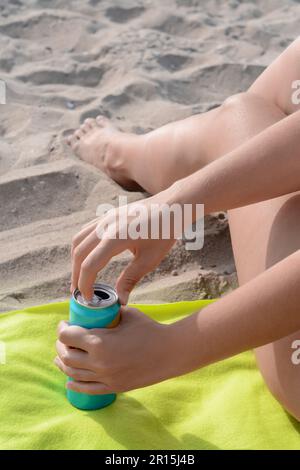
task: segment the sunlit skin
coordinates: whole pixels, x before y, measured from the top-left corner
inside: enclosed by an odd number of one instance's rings
[[[146,386],[205,366],[248,349],[255,348],[258,364],[267,384],[274,395],[291,414],[300,420],[300,373],[291,360],[293,340],[300,339],[300,250],[300,119],[299,106],[292,103],[292,83],[300,78],[300,41],[296,40],[254,83],[247,92],[231,97],[218,108],[203,114],[170,124],[143,136],[121,133],[106,119],[88,120],[69,139],[69,144],[79,157],[100,168],[121,184],[129,188],[142,187],[153,195],[142,203],[204,203],[206,213],[219,210],[228,210],[231,235],[240,287],[232,293],[185,319],[168,326],[153,321],[135,309],[122,306],[122,320],[117,328],[110,330],[86,330],[63,323],[59,326],[56,363],[64,373],[76,379],[67,386],[78,391],[93,393],[119,392]],[[109,213],[106,220],[96,220],[74,237],[72,248],[72,288],[78,287],[87,299],[91,296],[93,283],[98,272],[117,254],[127,249],[133,253],[133,260],[121,275],[116,286],[122,303],[126,304],[131,290],[146,273],[154,269],[169,251],[175,240],[99,240],[96,231],[97,222],[110,224]]]

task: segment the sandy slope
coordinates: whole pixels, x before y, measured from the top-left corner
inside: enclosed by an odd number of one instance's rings
[[[220,103],[228,95],[245,89],[263,69],[299,32],[300,3],[290,0],[223,1],[211,0],[118,1],[108,0],[14,0],[9,2],[0,0],[0,78],[7,82],[7,104],[0,107],[0,311],[63,298],[68,296],[70,240],[82,224],[93,218],[98,202],[115,202],[118,194],[127,194],[121,188],[92,167],[77,160],[63,144],[63,136],[89,116],[105,113],[124,130],[144,132],[166,122],[206,110]],[[208,219],[205,246],[201,252],[189,253],[179,244],[169,258],[137,288],[133,298],[148,301],[202,297],[220,295],[235,286],[236,280],[226,217],[216,215]],[[128,257],[124,255],[110,263],[100,278],[113,283]],[[142,194],[132,193],[131,199],[141,198]]]

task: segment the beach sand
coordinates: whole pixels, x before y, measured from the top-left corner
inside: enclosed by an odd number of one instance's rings
[[[218,105],[229,95],[246,89],[263,70],[299,33],[300,2],[289,0],[226,1],[208,0],[123,1],[103,0],[14,0],[0,2],[0,78],[7,83],[7,103],[0,106],[0,311],[65,299],[69,296],[70,266],[70,245],[72,237],[83,224],[94,218],[97,205],[103,202],[117,204],[118,195],[127,195],[132,202],[145,196],[141,193],[128,193],[98,170],[78,160],[64,143],[64,137],[87,118],[103,113],[123,130],[142,133],[168,122],[207,110]],[[132,295],[131,301],[154,302],[213,297],[223,295],[236,287],[237,283],[226,214],[220,213],[206,217],[204,250],[194,252],[185,250],[183,242],[179,242],[160,267],[141,282]],[[129,257],[125,253],[114,260],[100,273],[99,280],[113,284]]]

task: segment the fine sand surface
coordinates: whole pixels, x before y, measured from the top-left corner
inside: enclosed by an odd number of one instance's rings
[[[120,0],[0,0],[0,78],[7,83],[7,104],[0,106],[0,311],[67,298],[70,275],[70,240],[83,224],[94,218],[97,205],[103,202],[116,204],[118,195],[128,195],[132,201],[144,196],[140,193],[127,193],[98,170],[74,157],[64,143],[64,137],[85,119],[103,113],[122,129],[142,133],[168,122],[207,110],[221,103],[228,95],[244,90],[255,78],[299,33],[300,4],[295,0],[228,0],[142,0],[138,1]],[[132,300],[148,302],[212,297],[224,294],[237,285],[226,214],[220,213],[207,218],[204,250],[189,253],[180,242],[159,268],[144,279],[132,296]],[[128,256],[124,254],[111,262],[101,274],[100,279],[105,282],[114,283]]]

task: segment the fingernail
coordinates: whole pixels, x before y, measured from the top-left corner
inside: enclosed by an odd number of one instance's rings
[[[85,300],[89,301],[91,300],[93,296],[93,292],[86,293],[82,292],[81,292],[83,297],[84,297]]]

